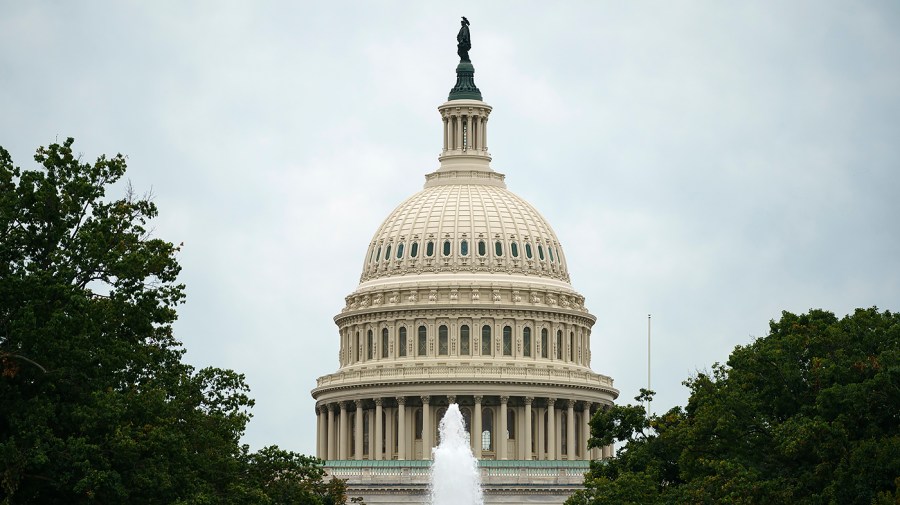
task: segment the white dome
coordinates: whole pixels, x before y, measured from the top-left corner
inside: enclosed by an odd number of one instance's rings
[[[570,283],[563,252],[555,233],[540,213],[526,201],[500,185],[474,183],[430,185],[401,203],[385,220],[372,238],[364,263],[361,282],[420,274],[440,274],[457,275],[467,273],[492,274],[499,276],[532,276]]]

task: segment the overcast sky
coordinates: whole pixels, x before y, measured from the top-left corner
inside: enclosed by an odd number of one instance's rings
[[[72,135],[86,160],[121,151],[129,160],[128,177],[138,191],[152,190],[161,212],[154,233],[184,246],[179,258],[188,295],[175,328],[193,365],[232,368],[245,374],[257,403],[245,440],[255,448],[270,444],[310,454],[315,450],[315,417],[310,393],[317,377],[337,370],[338,335],[332,319],[356,287],[369,239],[390,211],[424,184],[424,174],[437,169],[441,138],[440,106],[455,81],[455,38],[461,14],[470,19],[477,84],[493,110],[488,138],[495,170],[506,174],[509,188],[535,205],[554,227],[568,258],[572,282],[598,320],[592,332],[593,370],[612,376],[626,403],[646,384],[647,314],[653,314],[653,384],[658,412],[687,400],[681,381],[767,332],[768,322],[785,310],[828,309],[842,316],[858,306],[900,310],[900,3],[892,1],[618,2],[57,2],[0,0],[0,142],[22,168],[33,168],[33,149]]]

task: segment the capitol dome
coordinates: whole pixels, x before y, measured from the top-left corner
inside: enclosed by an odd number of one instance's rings
[[[472,63],[463,60],[457,68],[457,83],[446,102],[438,107],[443,127],[438,169],[426,175],[424,188],[401,203],[378,227],[365,253],[359,285],[345,298],[345,305],[334,319],[338,329],[338,371],[320,377],[313,392],[318,418],[318,455],[334,466],[345,460],[430,460],[442,413],[450,403],[458,403],[470,433],[473,454],[481,460],[577,460],[581,462],[610,456],[611,448],[588,450],[589,420],[594,411],[611,404],[618,395],[611,378],[591,371],[591,330],[596,320],[572,285],[562,246],[550,224],[531,204],[506,188],[505,176],[493,170],[487,146],[487,125],[492,110],[474,85]]]

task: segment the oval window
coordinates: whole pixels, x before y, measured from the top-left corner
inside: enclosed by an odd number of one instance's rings
[[[433,241],[429,241],[426,246],[426,257],[430,257],[434,255],[434,245]]]
[[[533,255],[532,253],[532,249],[530,245],[530,243],[526,242],[525,247],[525,251],[527,259],[532,259]]]
[[[416,242],[411,243],[410,256],[411,258],[415,258],[417,257],[418,249],[418,243]]]
[[[486,252],[486,246],[484,241],[480,240],[478,243],[478,252],[479,256],[485,256]]]
[[[390,244],[386,246],[384,257],[385,260],[389,260],[390,256],[391,249],[391,245]]]
[[[503,251],[502,242],[496,240],[495,245],[495,255],[499,257],[503,255]]]
[[[402,258],[403,255],[404,245],[403,243],[399,243],[397,249],[397,253],[396,257],[399,259]]]
[[[539,244],[538,247],[538,251],[540,260],[543,261],[544,261],[545,258],[543,248],[541,244]]]
[[[519,257],[518,247],[516,242],[512,242],[510,248],[511,246],[511,255],[515,258]]]
[[[466,240],[462,240],[460,244],[460,253],[463,257],[468,255],[468,244]]]
[[[443,250],[442,252],[443,256],[449,256],[451,251],[451,244],[449,240],[445,240],[443,244]]]

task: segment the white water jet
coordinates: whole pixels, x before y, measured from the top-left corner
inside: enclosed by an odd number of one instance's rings
[[[440,444],[432,450],[433,461],[430,473],[430,505],[483,505],[483,497],[478,462],[471,452],[469,435],[466,431],[462,415],[457,404],[453,402],[448,408],[439,425]]]

